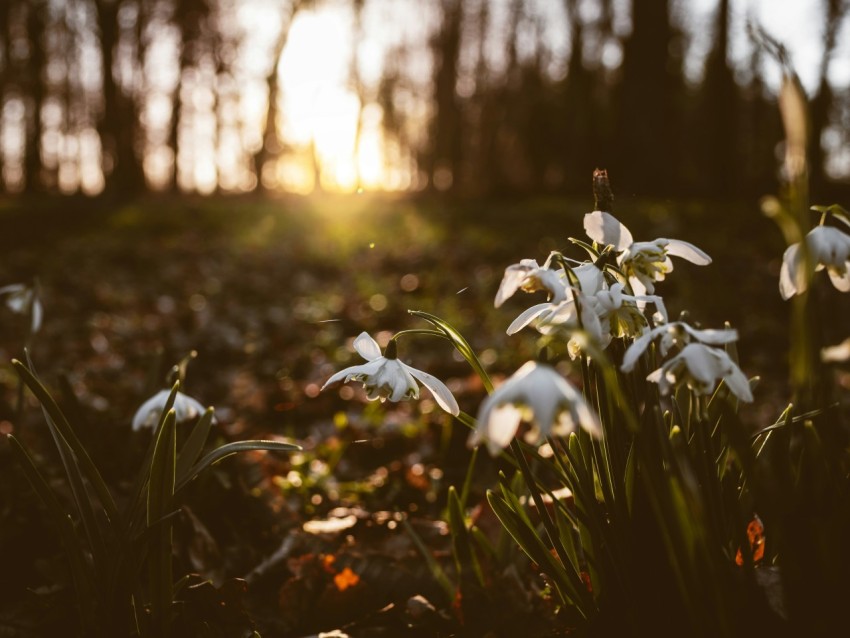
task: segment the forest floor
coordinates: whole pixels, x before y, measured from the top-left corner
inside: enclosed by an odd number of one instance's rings
[[[464,426],[443,414],[427,397],[417,403],[366,403],[358,387],[319,388],[333,372],[358,361],[348,345],[363,330],[375,336],[421,325],[406,310],[424,310],[448,320],[465,335],[496,379],[510,373],[535,353],[535,336],[529,331],[508,338],[504,329],[529,303],[513,299],[496,311],[492,302],[505,267],[526,257],[542,261],[556,247],[583,259],[567,237],[583,237],[582,217],[592,203],[554,199],[453,203],[362,195],[254,202],[247,200],[151,200],[114,209],[54,203],[0,206],[0,285],[39,281],[45,324],[29,345],[34,364],[60,401],[110,485],[121,495],[131,482],[150,434],[130,432],[135,408],[165,385],[167,370],[194,349],[199,355],[188,367],[185,392],[217,410],[217,439],[278,438],[300,444],[305,451],[289,455],[253,453],[226,461],[192,486],[176,528],[177,564],[213,584],[192,588],[182,623],[216,612],[221,635],[238,635],[254,626],[262,636],[304,636],[335,629],[354,635],[448,635],[465,629],[473,635],[557,635],[541,580],[527,561],[488,576],[491,585],[475,604],[451,598],[422,554],[422,545],[448,574],[452,573],[451,542],[443,516],[448,486],[462,486],[470,458]],[[755,428],[771,423],[786,400],[787,308],[779,298],[777,280],[784,246],[779,231],[760,214],[757,203],[629,201],[621,196],[616,213],[639,240],[669,237],[691,240],[715,260],[705,268],[679,262],[673,277],[658,286],[672,318],[684,309],[704,327],[721,327],[727,320],[740,331],[739,356],[745,373],[763,378],[743,421]],[[59,544],[38,503],[13,465],[5,441],[0,444],[0,539],[4,560],[0,591],[0,635],[48,636],[74,621]],[[485,390],[444,342],[404,340],[402,359],[445,380],[466,412],[474,414]],[[56,462],[37,403],[28,399],[19,414],[17,377],[7,364],[0,366],[0,429],[21,437],[48,467]],[[498,464],[488,459],[477,463],[470,499],[477,525],[497,544],[505,540],[482,495],[497,482]],[[3,309],[0,313],[0,360],[21,357],[26,331],[21,318]]]

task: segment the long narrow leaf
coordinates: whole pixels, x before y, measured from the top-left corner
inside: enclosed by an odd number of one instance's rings
[[[402,524],[408,534],[425,560],[433,577],[445,594],[447,601],[453,601],[455,597],[455,589],[445,572],[433,556],[431,552],[410,524],[406,518],[402,520]]]
[[[8,435],[11,449],[31,486],[47,509],[57,528],[70,563],[71,573],[77,595],[84,626],[93,629],[96,625],[96,596],[91,574],[82,545],[69,515],[63,509],[58,499],[24,447],[13,435]]]
[[[420,311],[408,310],[409,314],[418,317],[427,321],[436,327],[448,337],[458,351],[466,360],[481,379],[488,393],[492,393],[493,389],[493,385],[491,380],[483,365],[463,335],[447,322],[440,318],[427,312]]]
[[[149,443],[140,471],[137,473],[131,493],[133,496],[123,514],[126,526],[130,533],[135,533],[145,524],[147,503],[145,489],[149,481],[151,465],[159,433],[162,429],[167,415],[173,407],[180,386],[179,382],[175,382],[164,405],[163,410],[153,435]]]
[[[240,452],[257,450],[289,452],[302,450],[301,446],[276,441],[264,440],[250,440],[225,444],[207,454],[188,471],[187,475],[176,484],[175,493],[181,490],[202,472],[214,464],[229,456]]]
[[[101,475],[65,417],[52,397],[37,377],[21,361],[13,359],[12,364],[19,376],[38,399],[46,412],[53,420],[56,427],[65,439],[77,458],[85,475],[95,490],[109,518],[114,521],[118,520],[118,511],[114,501]]]
[[[147,522],[149,526],[162,519],[172,506],[175,483],[176,431],[176,415],[172,408],[167,414],[158,434],[151,464],[147,503]],[[149,557],[150,589],[150,599],[152,607],[152,619],[155,636],[167,636],[170,632],[170,610],[172,602],[173,569],[172,564],[172,523],[168,521],[160,526],[159,533],[154,536]]]
[[[187,476],[193,465],[199,458],[207,439],[212,425],[214,414],[214,409],[210,406],[199,420],[188,437],[178,455],[177,460],[176,474],[178,482]]]
[[[471,566],[480,587],[484,588],[484,577],[472,546],[471,539],[465,520],[461,500],[455,488],[451,486],[448,493],[448,515],[449,529],[451,534],[455,560],[459,578],[463,581],[464,572]]]

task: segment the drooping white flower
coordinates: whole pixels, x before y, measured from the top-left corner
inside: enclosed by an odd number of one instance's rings
[[[529,292],[534,292],[545,289],[550,295],[552,302],[557,303],[567,298],[567,291],[564,278],[558,271],[545,267],[541,268],[535,259],[524,259],[519,263],[507,267],[495,299],[494,305],[498,308],[519,289]]]
[[[602,326],[592,298],[576,292],[568,299],[557,304],[553,303],[546,303],[538,304],[529,308],[519,315],[508,327],[507,334],[512,335],[531,324],[543,335],[547,335],[558,329],[572,330],[581,328],[588,332],[596,342],[601,342],[605,339]]]
[[[136,412],[132,421],[133,432],[148,427],[152,428],[156,426],[160,419],[171,390],[161,390],[141,405]],[[190,420],[204,413],[205,409],[203,405],[195,399],[179,391],[175,395],[173,406],[177,423]]]
[[[578,281],[578,289],[565,286],[566,296],[559,301],[553,298],[547,302],[535,305],[522,312],[508,327],[507,334],[512,335],[532,323],[541,334],[549,334],[557,328],[576,328],[580,325],[598,340],[602,337],[601,325],[594,309],[593,296],[606,288],[605,278],[601,270],[592,263],[586,262],[572,269]],[[560,271],[560,275],[566,282],[566,273]],[[579,323],[579,313],[582,319]]]
[[[419,386],[417,380],[430,390],[439,406],[444,410],[455,416],[459,415],[459,407],[450,390],[436,377],[403,363],[393,356],[382,356],[379,344],[364,331],[353,341],[354,348],[368,363],[349,367],[331,376],[323,386],[322,391],[331,384],[341,380],[345,382],[353,380],[363,383],[369,400],[388,400],[396,402],[406,399],[417,399],[419,395]]]
[[[752,402],[753,398],[747,378],[740,369],[725,351],[698,343],[689,343],[678,354],[667,361],[659,368],[648,375],[647,380],[658,383],[662,394],[668,394],[675,386],[684,383],[698,395],[706,395],[712,393],[718,381],[723,380],[734,395],[743,402]]]
[[[8,308],[16,314],[25,315],[30,314],[31,332],[36,333],[41,328],[43,313],[43,308],[35,288],[21,284],[12,284],[0,288],[0,296],[6,295],[5,303]]]
[[[795,295],[806,291],[812,271],[819,271],[826,268],[834,287],[842,292],[850,292],[850,236],[836,228],[822,225],[814,228],[805,237],[806,248],[808,252],[809,268],[807,272],[801,243],[792,244],[785,251],[781,268],[779,287],[782,298],[786,300]]]
[[[669,256],[676,256],[698,265],[708,265],[712,260],[705,252],[688,242],[672,239],[660,238],[650,242],[634,242],[631,232],[611,214],[603,211],[594,211],[584,216],[584,227],[587,234],[592,240],[600,244],[613,246],[618,255],[617,262],[624,275],[627,277],[635,295],[654,294],[654,282],[664,280],[666,274],[673,270],[673,263]]]
[[[489,452],[494,455],[509,445],[523,420],[528,421],[532,427],[524,437],[530,444],[539,444],[548,435],[565,436],[581,427],[595,436],[601,436],[602,429],[597,416],[585,401],[581,393],[556,371],[549,366],[534,362],[528,362],[484,400],[479,410],[476,429],[470,434],[469,445],[474,446],[485,441]]]
[[[653,295],[643,296],[634,296],[623,293],[624,285],[618,282],[609,289],[600,291],[594,296],[596,310],[600,318],[603,332],[611,337],[637,337],[644,333],[648,327],[648,322],[643,311],[643,306],[647,303],[653,303],[661,320],[666,323],[668,319],[666,308],[661,297]]]
[[[659,349],[661,355],[665,356],[670,349],[675,346],[684,347],[693,341],[711,345],[723,345],[736,341],[739,333],[734,329],[697,329],[681,321],[676,321],[659,325],[643,334],[634,341],[625,352],[621,368],[622,372],[631,372],[642,354],[653,340],[660,338]]]

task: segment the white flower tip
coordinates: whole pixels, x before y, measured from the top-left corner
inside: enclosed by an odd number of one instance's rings
[[[667,254],[674,256],[679,257],[697,265],[707,265],[713,262],[709,255],[689,242],[671,239],[667,244]]]
[[[614,246],[616,251],[622,251],[629,247],[633,242],[633,238],[629,230],[612,215],[609,213],[601,211],[594,211],[584,216],[583,226],[588,237],[599,244],[610,245]]]
[[[354,349],[367,361],[371,361],[383,355],[378,344],[368,333],[364,331],[354,340],[353,345]]]
[[[821,351],[821,360],[826,363],[833,363],[842,362],[850,360],[850,337],[840,344],[823,348]]]

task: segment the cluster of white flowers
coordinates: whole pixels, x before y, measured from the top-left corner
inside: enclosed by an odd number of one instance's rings
[[[590,341],[598,350],[605,350],[614,339],[624,339],[628,345],[620,369],[631,373],[653,342],[657,342],[656,352],[665,361],[645,378],[666,394],[683,384],[699,395],[710,394],[721,380],[740,401],[753,401],[747,377],[722,347],[737,340],[736,330],[701,330],[681,321],[670,322],[663,299],[655,293],[655,285],[674,269],[671,257],[678,257],[697,265],[711,264],[710,256],[686,241],[662,238],[647,242],[634,242],[631,232],[610,213],[597,210],[584,216],[584,229],[594,245],[587,248],[597,259],[580,263],[553,252],[542,266],[534,259],[524,259],[506,269],[493,304],[498,308],[518,292],[546,292],[548,299],[523,311],[506,329],[511,335],[529,326],[554,339],[565,338],[571,358],[583,355],[581,344]],[[560,373],[546,364],[528,362],[491,394],[480,406],[476,428],[469,439],[472,446],[484,442],[494,454],[514,440],[523,421],[530,426],[524,438],[531,443],[541,443],[548,435],[562,436],[581,428],[598,437],[603,432],[599,420],[578,389]],[[353,341],[354,348],[368,363],[347,368],[331,376],[322,389],[335,382],[355,380],[364,384],[368,398],[395,401],[419,397],[418,381],[430,390],[441,409],[458,416],[458,404],[446,386],[439,380],[398,360],[394,340],[383,355],[379,346],[366,332]],[[646,317],[649,304],[655,309],[651,317]]]
[[[527,308],[508,328],[509,335],[530,325],[546,336],[562,330],[568,337],[582,329],[600,349],[606,349],[613,339],[634,339],[634,343],[627,349],[622,365],[623,372],[631,372],[653,339],[660,338],[659,353],[664,358],[675,346],[680,352],[647,376],[648,380],[658,383],[663,393],[684,382],[700,395],[713,391],[719,380],[724,380],[735,395],[743,401],[752,401],[752,396],[745,376],[725,351],[711,346],[720,346],[736,341],[737,333],[733,330],[699,330],[683,322],[668,323],[667,311],[661,297],[655,294],[655,283],[663,280],[673,269],[672,256],[679,257],[697,265],[711,264],[710,256],[686,241],[662,238],[647,242],[635,242],[631,232],[610,213],[595,210],[584,217],[584,229],[597,248],[616,254],[616,267],[602,269],[590,261],[570,267],[575,276],[569,277],[563,265],[553,268],[551,258],[543,269],[529,259],[508,268],[496,298],[497,306],[519,289],[530,291],[545,290],[550,294],[550,301]],[[655,312],[650,320],[645,314],[646,305],[654,304]],[[568,348],[573,357],[580,353],[578,346]],[[578,284],[570,285],[570,278]]]

